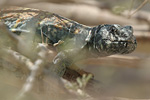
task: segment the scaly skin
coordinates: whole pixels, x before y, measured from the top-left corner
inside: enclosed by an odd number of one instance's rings
[[[114,54],[126,54],[130,53],[135,50],[135,49],[137,45],[135,37],[133,35],[133,30],[131,26],[127,26],[123,27],[119,25],[115,24],[111,25],[103,24],[105,25],[99,25],[95,27],[89,27],[78,23],[69,19],[60,16],[56,14],[38,10],[34,9],[24,8],[18,7],[14,7],[12,8],[5,9],[1,11],[1,20],[6,24],[10,31],[11,31],[18,34],[24,33],[23,34],[32,32],[33,31],[40,36],[40,34],[43,34],[46,41],[46,37],[48,39],[48,43],[53,44],[53,45],[57,43],[58,43],[57,48],[58,48],[58,54],[53,61],[54,66],[56,67],[55,72],[59,74],[57,75],[63,76],[67,75],[66,70],[66,69],[70,68],[69,69],[77,71],[80,75],[75,76],[77,77],[87,72],[80,70],[79,71],[77,67],[69,67],[73,65],[74,65],[75,62],[82,59],[86,59],[92,57],[101,57],[108,56]],[[57,42],[64,41],[60,44]]]

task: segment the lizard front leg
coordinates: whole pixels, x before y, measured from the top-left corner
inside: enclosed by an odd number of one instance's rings
[[[53,61],[55,68],[55,70],[53,71],[57,72],[55,73],[62,77],[68,80],[76,80],[77,77],[82,77],[83,74],[88,74],[90,73],[86,72],[78,67],[74,64],[76,61],[81,60],[87,57],[85,55],[86,51],[85,50],[77,49],[68,49],[70,50],[65,50],[58,53],[56,56]]]

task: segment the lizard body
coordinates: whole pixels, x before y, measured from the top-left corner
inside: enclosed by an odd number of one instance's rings
[[[35,9],[16,7],[12,7],[14,8],[8,8],[3,10],[2,9],[0,14],[1,14],[0,18],[6,25],[11,32],[18,34],[25,34],[33,32],[40,37],[43,35],[44,40],[53,45],[57,44],[58,42],[58,46],[55,47],[58,48],[58,53],[56,57],[54,58],[53,63],[56,67],[56,73],[57,73],[61,76],[66,76],[67,74],[65,70],[69,68],[73,70],[79,69],[75,67],[73,68],[69,67],[71,66],[77,61],[82,59],[86,59],[92,57],[101,57],[108,56],[114,54],[126,54],[130,53],[135,50],[135,49],[137,45],[135,37],[133,35],[133,28],[130,26],[122,26],[115,24],[110,25],[108,24],[99,25],[94,27],[90,27],[85,25],[80,24],[76,22],[53,13],[48,12]],[[64,41],[63,42],[59,44],[60,41]],[[80,72],[78,73],[82,74],[84,73]]]

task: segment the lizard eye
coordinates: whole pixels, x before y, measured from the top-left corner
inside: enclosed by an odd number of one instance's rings
[[[115,34],[119,35],[119,31],[114,25],[112,26],[108,29],[109,33],[111,33],[115,35]]]
[[[116,32],[117,31],[116,27],[112,26],[110,30],[113,32]]]

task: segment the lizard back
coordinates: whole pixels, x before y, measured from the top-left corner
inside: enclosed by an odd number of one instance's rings
[[[11,31],[15,33],[21,34],[22,32],[27,33],[31,31],[32,30],[34,30],[36,34],[40,35],[41,33],[45,36],[44,37],[48,39],[48,43],[49,43],[53,44],[58,42],[60,40],[65,41],[69,39],[72,42],[78,47],[80,47],[85,44],[85,39],[89,33],[89,32],[91,29],[92,28],[78,23],[69,19],[62,17],[56,14],[45,11],[41,11],[41,10],[27,8],[17,7],[11,7],[6,9],[1,10],[0,16],[0,20],[4,22],[9,29]]]

